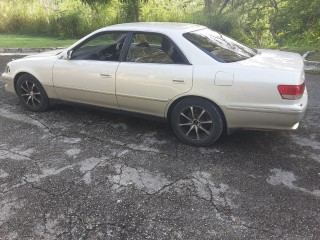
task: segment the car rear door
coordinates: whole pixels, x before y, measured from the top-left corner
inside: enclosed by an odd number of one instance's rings
[[[170,100],[182,94],[191,90],[192,86],[192,81],[193,67],[183,55],[177,47],[168,37],[161,34],[153,33],[140,33],[133,33],[128,47],[128,51],[124,61],[119,64],[116,76],[116,94],[120,109],[123,110],[137,112],[164,117],[166,107]]]

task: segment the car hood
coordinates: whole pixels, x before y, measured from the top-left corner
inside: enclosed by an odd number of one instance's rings
[[[280,70],[285,70],[301,72],[302,71],[304,67],[304,63],[303,59],[299,54],[295,53],[281,51],[275,50],[271,50],[259,49],[259,51],[257,55],[253,57],[240,62],[238,63],[242,65],[247,65],[251,67],[264,68]]]
[[[57,55],[61,53],[61,51],[62,53],[64,49],[57,49],[53,50],[47,51],[37,54],[24,57],[26,58],[43,57],[48,57]]]

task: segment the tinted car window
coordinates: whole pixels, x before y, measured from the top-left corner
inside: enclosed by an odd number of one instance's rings
[[[129,48],[126,61],[131,62],[156,63],[174,64],[175,63],[185,63],[179,52],[176,48],[172,43],[172,42],[165,37],[159,34],[145,33],[137,33],[133,35],[133,40]]]
[[[218,61],[223,62],[234,62],[244,60],[253,56],[256,55],[257,51],[241,44],[232,39],[212,30],[208,29],[203,29],[191,32],[183,34],[184,37],[203,51]]]
[[[71,59],[76,60],[91,60],[112,61],[118,61],[122,50],[123,43],[125,39],[126,34],[122,32],[109,32],[97,35],[92,38],[73,51]]]

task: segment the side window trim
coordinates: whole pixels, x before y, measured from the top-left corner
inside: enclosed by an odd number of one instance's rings
[[[166,39],[171,43],[182,58],[184,62],[185,63],[174,63],[172,64],[183,65],[192,65],[185,55],[177,45],[171,38],[166,35],[162,33],[156,32],[151,32],[133,31],[129,31],[131,32],[127,32],[126,41],[125,39],[124,47],[122,50],[122,55],[120,58],[121,62],[129,62],[126,60],[129,49],[133,39],[133,36],[136,34],[155,34],[165,38]],[[160,63],[149,63],[152,64],[158,64]],[[162,63],[160,64],[165,64],[166,63]]]

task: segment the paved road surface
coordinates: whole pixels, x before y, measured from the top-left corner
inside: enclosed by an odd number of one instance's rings
[[[166,124],[157,122],[78,107],[57,106],[45,113],[34,113],[21,108],[16,97],[4,92],[4,84],[0,83],[0,239],[185,239],[320,239],[320,93],[320,75],[307,75],[310,101],[306,116],[297,131],[289,132],[284,131],[274,132],[242,131],[225,138],[210,148],[196,148],[185,145],[178,141]],[[12,57],[0,57],[0,69],[2,73],[6,63]]]

